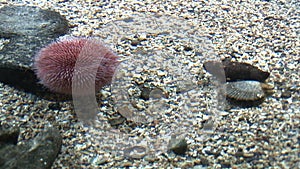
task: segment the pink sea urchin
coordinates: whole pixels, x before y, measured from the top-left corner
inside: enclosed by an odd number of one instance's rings
[[[40,80],[41,83],[52,91],[67,94],[72,94],[72,86],[74,91],[74,86],[77,91],[88,91],[87,88],[91,87],[95,87],[95,90],[98,90],[105,85],[109,84],[119,63],[118,59],[119,57],[115,54],[98,39],[96,38],[82,38],[84,37],[76,38],[66,38],[55,41],[39,51],[34,61],[34,68],[37,76]]]

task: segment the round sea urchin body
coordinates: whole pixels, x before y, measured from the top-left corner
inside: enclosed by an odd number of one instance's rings
[[[40,83],[55,92],[67,94],[72,94],[72,87],[79,91],[86,92],[88,88],[93,87],[97,90],[110,83],[114,73],[119,63],[118,58],[120,58],[116,55],[97,38],[65,38],[52,43],[39,51],[34,61],[34,68],[37,76],[40,80]]]

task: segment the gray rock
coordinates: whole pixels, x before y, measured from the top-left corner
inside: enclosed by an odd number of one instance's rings
[[[58,34],[66,33],[65,32],[68,26],[67,22],[64,17],[63,17],[58,13],[54,11],[39,9],[41,8],[30,6],[6,6],[1,8],[0,17],[1,18],[0,23],[0,36],[8,38],[12,37],[29,36],[55,36]]]
[[[169,142],[168,149],[174,152],[175,154],[180,155],[184,155],[188,148],[187,142],[185,138],[177,137],[174,135],[172,135],[170,140]]]
[[[37,83],[38,81],[32,69],[33,59],[36,54],[40,49],[68,31],[68,23],[66,19],[57,12],[48,10],[43,10],[37,7],[27,6],[6,6],[0,9],[0,38],[5,38],[9,39],[9,43],[4,45],[3,49],[0,52],[0,82],[4,83],[23,90],[36,94],[51,93],[46,89]]]
[[[50,169],[59,152],[61,148],[62,142],[62,138],[58,130],[54,128],[48,128],[33,139],[28,141],[23,144],[15,145],[11,144],[7,144],[0,147],[0,169],[21,169],[25,168],[36,169]]]

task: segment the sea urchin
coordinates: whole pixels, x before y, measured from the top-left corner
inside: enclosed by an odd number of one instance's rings
[[[65,94],[72,94],[72,88],[82,92],[88,91],[88,88],[94,87],[96,91],[105,85],[109,84],[119,63],[118,59],[119,57],[115,54],[98,39],[96,38],[86,38],[82,37],[78,38],[72,37],[74,38],[68,38],[60,39],[48,45],[40,50],[34,60],[34,70],[41,83],[52,91]]]

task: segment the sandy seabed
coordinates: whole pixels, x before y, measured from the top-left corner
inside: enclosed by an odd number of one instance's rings
[[[21,129],[20,141],[32,138],[47,125],[53,125],[58,126],[63,136],[63,146],[60,154],[54,164],[52,168],[120,168],[124,167],[141,168],[269,168],[300,168],[300,138],[299,134],[300,126],[300,79],[299,75],[300,67],[300,2],[294,0],[270,1],[215,1],[136,1],[132,0],[124,1],[66,1],[27,0],[29,1],[0,1],[0,7],[8,5],[29,5],[54,10],[65,16],[70,24],[69,36],[94,36],[102,38],[119,55],[125,59],[135,59],[137,64],[131,74],[127,72],[126,76],[132,77],[137,83],[145,83],[147,78],[155,81],[158,86],[165,85],[155,77],[164,77],[165,82],[175,77],[177,65],[183,71],[184,79],[190,78],[195,80],[190,83],[199,85],[201,97],[196,102],[200,113],[189,122],[196,129],[187,134],[188,150],[185,155],[175,155],[171,153],[164,153],[160,155],[148,153],[142,158],[129,158],[112,153],[103,149],[103,145],[110,142],[102,139],[100,133],[97,138],[94,134],[98,129],[83,128],[77,119],[71,101],[59,102],[45,100],[0,83],[1,109],[1,124],[19,125]],[[219,111],[213,132],[207,135],[201,132],[204,126],[201,122],[209,119],[208,112],[215,108],[215,101],[210,99],[211,89],[205,88],[205,84],[210,84],[211,76],[204,71],[202,65],[204,61],[210,59],[230,59],[234,61],[247,62],[271,73],[268,81],[274,85],[276,92],[258,107],[246,108],[234,108]],[[112,99],[111,88],[107,87],[102,90],[99,95],[99,119],[110,120],[120,119],[120,115],[115,109]],[[135,126],[131,123],[121,123],[116,130],[132,132],[132,137],[152,138],[154,131],[159,130],[160,135],[168,132],[163,124],[158,124],[154,130],[148,126]],[[172,58],[181,63],[171,67],[163,67],[169,70],[152,69],[151,64],[166,63],[165,56]],[[174,111],[160,120],[166,124],[175,122],[183,113]],[[178,106],[181,102],[177,103],[175,98],[174,106]],[[152,146],[154,153],[159,148]],[[136,106],[144,106],[141,101]],[[52,109],[54,105],[60,109]],[[131,93],[139,92],[132,89]],[[203,37],[209,41],[203,41]]]

